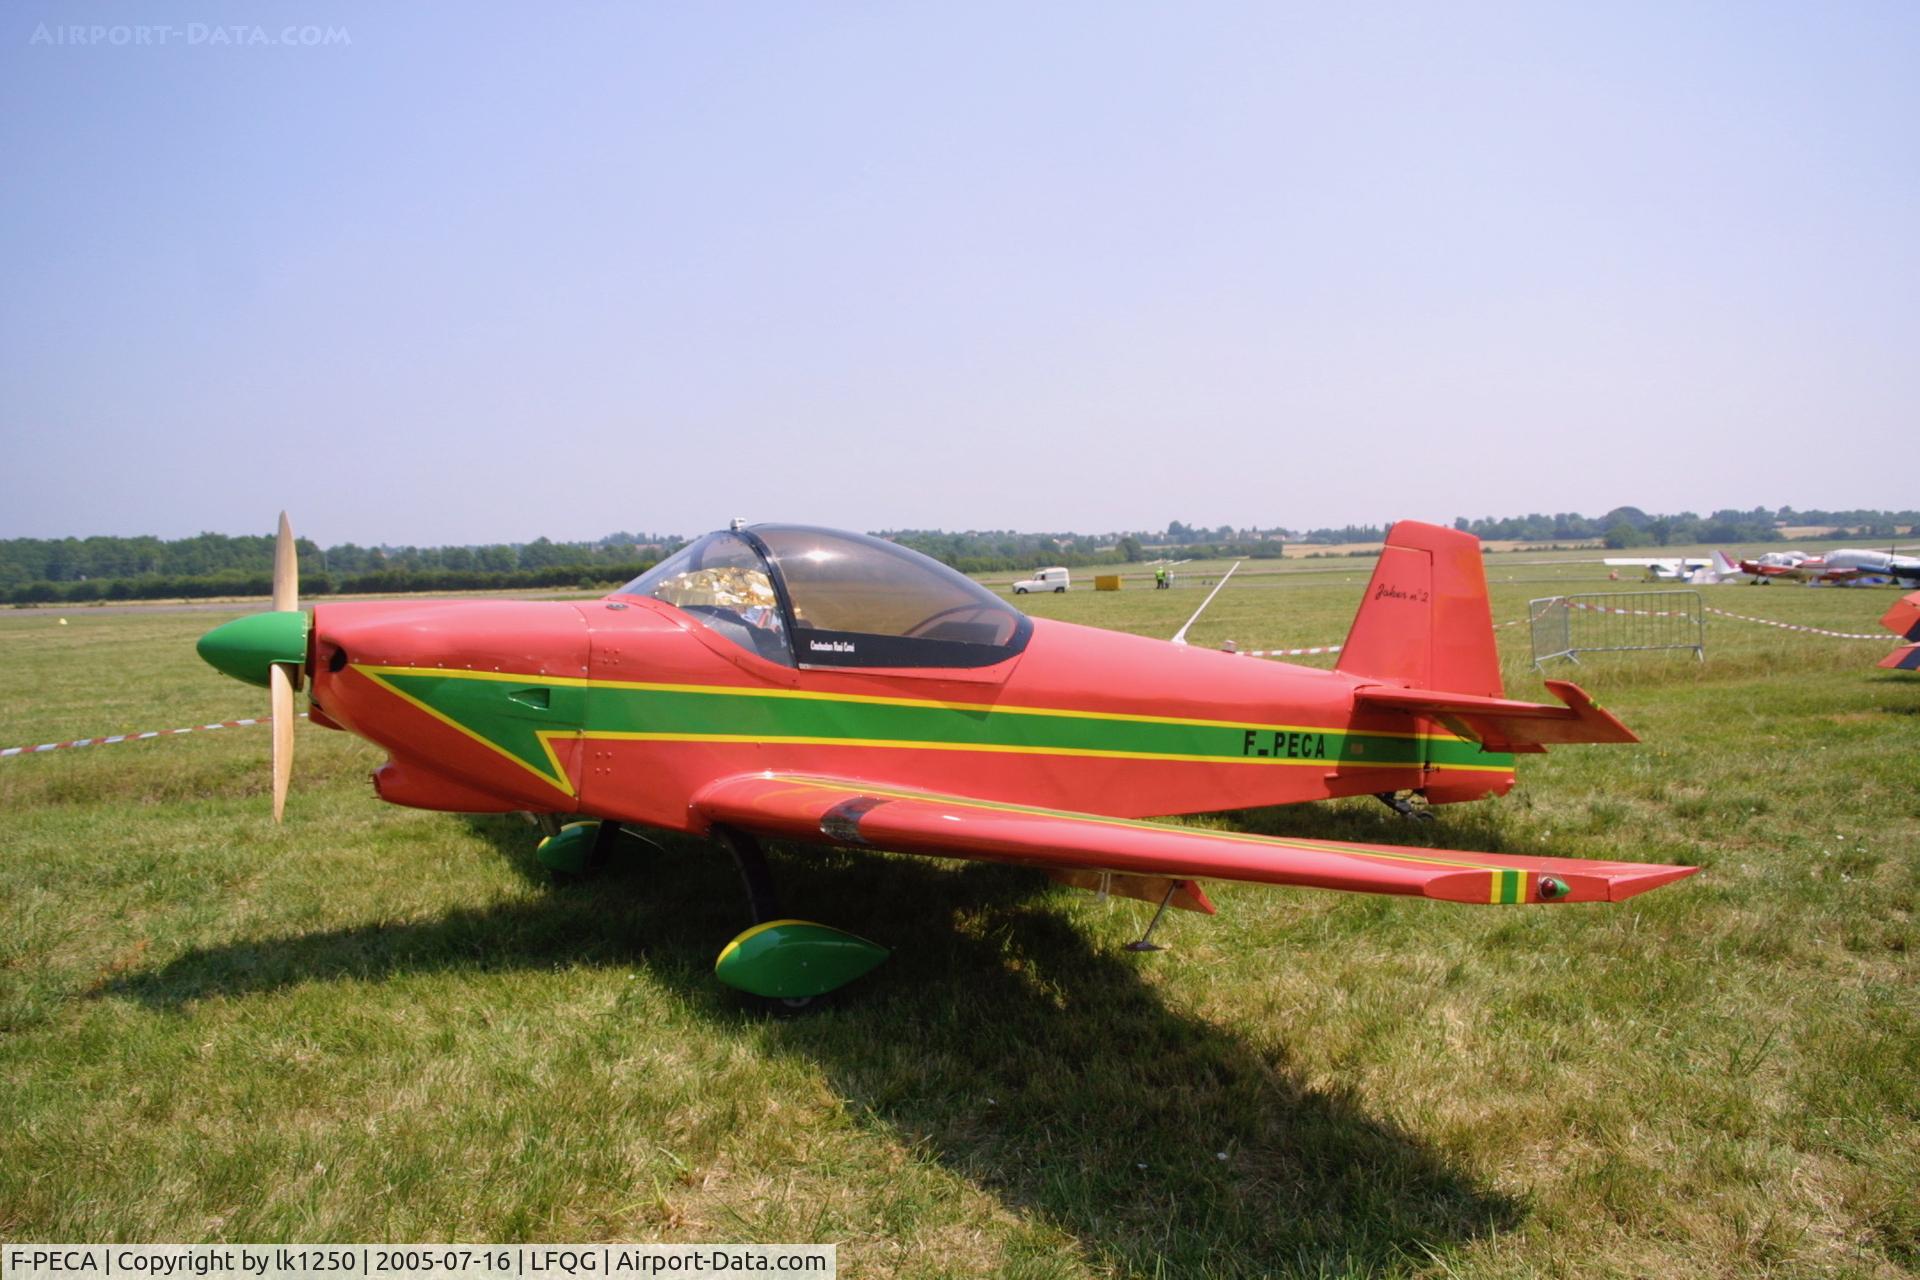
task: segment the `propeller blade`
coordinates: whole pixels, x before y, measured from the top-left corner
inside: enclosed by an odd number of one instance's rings
[[[291,776],[294,744],[293,739],[295,720],[293,679],[288,664],[274,663],[270,668],[270,691],[271,701],[273,814],[276,824],[282,821]]]
[[[295,542],[288,517],[284,511],[280,513],[272,585],[272,608],[276,611],[291,611],[298,608],[298,574]]]

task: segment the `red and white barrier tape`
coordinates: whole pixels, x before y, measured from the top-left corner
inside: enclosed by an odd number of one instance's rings
[[[1834,638],[1854,640],[1871,640],[1885,642],[1888,638],[1888,633],[1843,633],[1810,626],[1791,624],[1768,619],[1735,614],[1707,606],[1706,612],[1723,617],[1792,631],[1803,632]]]
[[[1339,652],[1343,646],[1339,644],[1326,645],[1301,648],[1266,650],[1233,650],[1242,656],[1263,657],[1276,657],[1326,654]]]
[[[1279,657],[1302,656],[1338,653],[1342,648],[1342,644],[1329,644],[1300,648],[1261,650],[1229,650],[1242,656],[1261,657]],[[1527,619],[1517,619],[1493,624],[1494,630],[1520,625]]]
[[[1654,617],[1692,617],[1691,612],[1686,610],[1639,610],[1596,605],[1579,602],[1567,602],[1567,607],[1593,612],[1608,614]]]
[[[23,746],[0,749],[0,758],[43,753],[57,750],[153,739],[196,732],[270,724],[272,717],[244,718],[209,724],[167,730],[113,735],[30,746]],[[299,718],[306,718],[306,713],[299,713]]]
[[[1260,650],[1243,650],[1233,649],[1227,651],[1237,653],[1241,656],[1260,657],[1283,657],[1331,654],[1340,652],[1343,646],[1339,644],[1329,644],[1299,648]],[[1493,624],[1494,630],[1520,625],[1527,619],[1517,619]]]

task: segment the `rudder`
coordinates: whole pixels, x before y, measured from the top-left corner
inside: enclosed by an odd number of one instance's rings
[[[1385,545],[1335,668],[1346,674],[1414,688],[1496,697],[1503,694],[1480,543],[1472,534],[1414,521],[1399,521],[1388,529]]]

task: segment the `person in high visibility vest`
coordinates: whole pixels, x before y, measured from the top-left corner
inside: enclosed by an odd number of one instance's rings
[[[1155,583],[1156,589],[1164,589],[1167,585],[1167,572],[1165,566],[1156,566],[1155,573]]]

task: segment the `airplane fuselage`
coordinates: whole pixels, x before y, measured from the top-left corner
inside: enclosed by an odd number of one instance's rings
[[[471,602],[323,604],[315,612],[310,670],[314,720],[353,731],[391,754],[374,776],[381,796],[398,804],[459,811],[579,812],[677,830],[703,830],[691,800],[715,779],[755,772],[814,772],[1020,804],[1129,817],[1227,810],[1400,790],[1420,790],[1437,803],[1505,793],[1513,783],[1512,761],[1419,716],[1355,709],[1354,690],[1370,682],[1345,673],[1259,660],[1042,619],[1022,652],[997,665],[966,670],[786,666],[747,651],[675,607],[645,596],[580,603]]]

